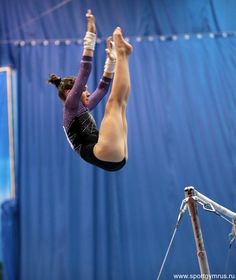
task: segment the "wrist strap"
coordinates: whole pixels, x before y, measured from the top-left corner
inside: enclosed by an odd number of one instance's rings
[[[104,67],[104,72],[109,73],[113,73],[115,72],[115,68],[116,60],[112,60],[108,57],[107,56]]]
[[[96,34],[91,32],[87,31],[85,36],[84,39],[84,49],[86,49],[93,50],[94,52],[96,41]]]
[[[106,59],[104,68],[104,72],[110,73],[114,73],[115,71],[116,58],[116,54],[115,45],[113,41],[111,43],[112,45],[109,56]],[[108,49],[106,49],[106,52],[108,52]]]

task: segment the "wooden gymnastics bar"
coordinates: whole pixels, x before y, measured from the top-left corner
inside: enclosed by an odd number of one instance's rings
[[[204,244],[198,212],[197,207],[197,203],[201,204],[205,210],[211,211],[227,217],[233,220],[234,227],[235,227],[236,223],[236,213],[226,208],[205,196],[196,190],[193,186],[189,186],[184,189],[185,193],[185,199],[188,206],[188,209],[191,219],[195,242],[196,247],[197,251],[197,255],[202,279],[211,279],[209,266],[207,256],[205,249]],[[233,227],[234,233],[235,229]]]

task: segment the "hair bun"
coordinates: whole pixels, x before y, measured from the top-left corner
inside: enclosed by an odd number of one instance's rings
[[[55,75],[56,74],[51,74],[48,80],[49,83],[54,84],[57,88],[59,86],[61,82],[61,78]]]

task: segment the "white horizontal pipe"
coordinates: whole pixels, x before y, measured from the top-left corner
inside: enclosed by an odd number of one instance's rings
[[[194,193],[196,197],[200,199],[200,200],[206,204],[211,204],[217,212],[221,214],[226,216],[231,219],[236,220],[236,213],[221,205],[214,201],[197,191],[194,187],[190,186],[185,189],[192,188],[194,189]]]

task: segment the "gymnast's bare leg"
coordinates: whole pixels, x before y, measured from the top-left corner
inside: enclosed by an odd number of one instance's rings
[[[130,91],[130,79],[128,59],[132,51],[132,47],[123,37],[122,33],[121,28],[117,27],[113,34],[113,38],[115,46],[116,52],[116,62],[114,78],[110,96],[109,97],[105,108],[105,112],[103,120],[102,120],[99,132],[99,138],[97,143],[94,147],[94,153],[97,158],[104,161],[119,162],[123,160],[128,158],[127,138],[128,128],[127,130],[126,109],[129,95]]]

